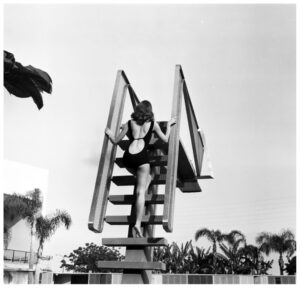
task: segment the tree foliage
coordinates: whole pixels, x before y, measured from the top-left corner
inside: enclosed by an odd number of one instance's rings
[[[288,275],[296,275],[296,256],[294,256],[291,258],[288,257],[288,263],[285,263],[285,267],[284,271],[286,271]]]
[[[66,229],[70,229],[69,228],[72,222],[71,217],[68,212],[59,210],[57,209],[54,214],[50,215],[50,214],[45,216],[41,215],[39,215],[36,219],[36,235],[39,241],[38,254],[38,255],[42,254],[42,253],[44,246],[44,242],[50,238],[56,231],[59,227],[60,225],[64,225]]]
[[[26,98],[31,97],[40,110],[43,106],[42,92],[51,93],[52,91],[52,80],[48,73],[40,69],[34,67],[30,65],[24,66],[19,62],[16,61],[14,55],[8,51],[4,51],[4,85],[8,92],[20,98]]]
[[[294,234],[289,230],[288,229],[286,230],[282,230],[280,233],[276,234],[265,232],[260,233],[257,237],[256,240],[257,244],[260,245],[260,250],[264,252],[267,256],[271,253],[269,252],[274,252],[279,254],[279,257],[278,262],[280,271],[280,275],[283,275],[284,271],[284,264],[283,255],[286,254],[288,258],[289,257],[293,255],[293,254],[296,250],[296,243]]]
[[[64,258],[61,262],[62,264],[59,268],[64,268],[68,271],[81,272],[120,272],[123,270],[118,269],[114,269],[98,268],[96,264],[98,260],[99,261],[120,261],[124,259],[124,255],[121,255],[120,251],[116,249],[112,249],[105,246],[99,246],[93,243],[85,243],[85,246],[78,248],[72,251],[69,255],[65,255],[65,258],[69,258],[67,262]]]
[[[208,238],[212,245],[207,249],[192,246],[192,241],[189,241],[184,244],[179,245],[174,242],[164,247],[158,247],[154,248],[153,261],[160,261],[166,263],[166,269],[165,273],[184,273],[207,274],[236,274],[267,275],[273,264],[273,260],[269,261],[264,258],[264,254],[268,251],[266,245],[261,245],[257,246],[247,244],[245,236],[240,231],[234,230],[227,234],[222,233],[220,230],[209,230],[205,228],[197,231],[195,236],[196,240],[202,237]],[[293,268],[294,259],[291,259],[286,266],[287,273],[293,273],[295,267]],[[294,250],[290,247],[285,249],[290,253]],[[289,239],[289,243],[293,243],[293,248],[297,244]]]
[[[34,189],[33,191],[29,191],[24,195],[17,194],[7,195],[4,200],[4,219],[5,217],[4,226],[4,247],[7,248],[11,236],[10,223],[15,218],[25,219],[30,228],[31,237],[30,242],[30,251],[29,268],[33,270],[33,263],[34,259],[33,252],[33,237],[36,236],[39,242],[37,262],[36,265],[36,269],[38,268],[39,260],[42,256],[45,240],[48,240],[56,231],[58,227],[62,224],[68,229],[71,224],[71,216],[65,211],[58,210],[52,215],[43,216],[41,212],[43,201],[42,193],[40,189]],[[38,283],[38,274],[36,270],[36,283]],[[32,275],[30,275],[30,284],[33,283]]]
[[[42,206],[42,194],[39,189],[35,189],[28,192],[25,195],[14,193],[10,195],[5,195],[4,202],[4,247],[7,248],[11,237],[11,226],[10,222],[14,219],[26,219],[26,221],[29,225],[31,229],[34,224],[34,218],[37,213],[41,210]]]

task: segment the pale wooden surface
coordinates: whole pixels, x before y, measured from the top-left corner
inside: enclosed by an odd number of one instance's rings
[[[166,269],[166,265],[164,263],[160,262],[144,262],[124,261],[97,261],[96,264],[98,268],[104,268],[121,269],[125,269],[144,270],[164,270]]]
[[[110,181],[113,170],[114,163],[116,152],[116,145],[114,145],[109,141],[108,137],[104,137],[99,165],[92,202],[90,212],[88,225],[89,229],[95,232],[102,232],[103,228],[103,221],[106,213],[107,201],[107,197],[109,192],[110,186],[111,181]],[[107,127],[111,129],[115,135],[119,132],[120,125],[124,107],[125,95],[127,83],[125,81],[123,76],[124,72],[122,71],[118,71],[115,85],[108,119],[107,123]]]
[[[135,217],[133,216],[128,216],[124,215],[126,216],[107,216],[106,215],[105,220],[108,224],[115,225],[126,225],[131,224],[131,225],[135,224]],[[142,224],[148,224],[146,223],[153,224],[162,224],[162,216],[158,215],[156,216],[143,216],[142,220]]]
[[[134,204],[136,199],[137,198],[133,195],[110,195],[108,199],[112,204],[119,205],[125,205]],[[150,203],[153,204],[163,204],[164,202],[164,195],[160,194],[158,195],[146,195],[145,197],[145,201],[148,205]]]
[[[144,238],[102,238],[102,245],[111,246],[127,246],[125,247],[132,246],[166,246],[168,243],[166,239],[164,238],[146,237]]]
[[[171,117],[176,117],[176,124],[172,126],[170,134],[168,149],[168,161],[166,181],[165,194],[165,201],[163,215],[163,227],[166,232],[172,232],[173,228],[174,207],[175,197],[175,192],[177,181],[178,151],[179,153],[179,141],[180,123],[181,117],[182,95],[182,79],[180,71],[181,69],[180,65],[176,65],[175,74],[174,88],[172,106],[172,110]]]
[[[136,179],[134,176],[130,175],[123,175],[119,176],[113,176],[111,180],[114,183],[118,186],[126,186],[135,185]],[[162,185],[166,183],[166,175],[168,174],[161,174],[155,176],[151,184],[151,185],[155,184],[156,185]],[[177,184],[179,188],[181,181],[178,179],[177,178]]]

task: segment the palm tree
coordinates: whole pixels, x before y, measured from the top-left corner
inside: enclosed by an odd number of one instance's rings
[[[36,235],[39,241],[39,245],[37,251],[38,255],[41,255],[44,247],[44,242],[50,238],[56,231],[59,227],[60,225],[64,225],[68,230],[72,222],[71,217],[68,212],[59,210],[55,210],[57,211],[52,215],[48,215],[44,216],[40,215],[36,218]]]
[[[256,275],[261,274],[261,264],[263,257],[262,259],[261,251],[257,246],[251,245],[246,245],[240,249],[241,259],[242,264],[243,274],[254,274]]]
[[[239,243],[245,243],[246,245],[246,239],[243,233],[237,230],[232,230],[230,233],[226,234],[225,233],[224,240],[225,240],[231,245],[233,246],[234,245],[239,241]]]
[[[205,237],[212,243],[213,247],[212,252],[214,257],[213,264],[214,270],[216,274],[217,266],[217,258],[223,258],[217,252],[217,243],[219,244],[224,240],[226,239],[227,234],[223,234],[220,230],[210,230],[206,228],[202,228],[195,233],[195,240],[197,241],[199,238],[204,237]]]
[[[153,261],[160,261],[165,263],[166,265],[166,272],[168,273],[172,273],[173,267],[173,263],[174,263],[173,259],[173,255],[172,251],[173,243],[171,244],[167,244],[167,246],[161,247],[155,247],[153,251]]]
[[[45,240],[49,239],[55,232],[60,225],[64,224],[67,229],[71,226],[71,217],[67,212],[58,210],[52,215],[48,215],[44,217],[41,215],[41,211],[43,203],[42,194],[39,189],[34,189],[33,191],[29,191],[24,195],[15,194],[6,196],[4,200],[4,219],[5,217],[4,230],[5,234],[4,242],[8,244],[10,232],[9,220],[13,218],[16,222],[17,217],[25,219],[30,227],[31,238],[30,243],[30,250],[29,269],[32,270],[34,264],[33,241],[35,234],[39,241],[39,246],[37,252],[38,256],[42,254]],[[33,272],[30,272],[28,279],[29,284],[34,284]],[[37,257],[36,268],[37,266],[39,257]]]
[[[220,243],[220,248],[226,257],[227,260],[229,265],[228,266],[228,273],[231,274],[237,274],[240,272],[241,264],[240,266],[241,259],[242,253],[241,255],[241,250],[244,246],[245,242],[245,238],[239,238],[241,239],[237,239],[235,242],[227,242],[229,243],[228,248],[224,243]],[[234,240],[230,239],[230,241]],[[239,245],[244,245],[242,246]]]
[[[289,258],[295,251],[296,249],[296,243],[294,234],[289,230],[287,229],[288,230],[284,230],[278,234],[275,234],[264,232],[261,233],[257,236],[256,241],[260,246],[261,251],[263,251],[268,256],[270,252],[274,252],[279,253],[279,257],[278,261],[280,270],[280,275],[283,275],[284,269],[284,265],[283,254],[286,253]]]
[[[30,250],[29,269],[32,270],[34,262],[33,243],[34,236],[35,232],[35,222],[36,216],[41,210],[43,201],[40,189],[34,189],[33,191],[29,191],[24,195],[20,195],[15,193],[6,197],[4,204],[4,215],[5,219],[4,232],[6,232],[6,236],[7,240],[5,241],[8,245],[11,224],[8,224],[11,219],[13,218],[15,222],[22,218],[26,220],[30,227],[31,238],[30,241]],[[29,284],[33,284],[33,273],[29,271],[29,276],[28,278]]]
[[[175,273],[185,273],[189,271],[190,253],[191,244],[192,240],[186,242],[185,246],[182,242],[181,247],[179,247],[174,241],[173,244],[173,253],[175,268]]]
[[[41,258],[44,246],[44,242],[50,238],[56,231],[59,227],[60,225],[64,225],[66,229],[70,229],[69,228],[72,222],[71,217],[66,211],[56,210],[56,212],[52,215],[48,215],[44,216],[40,215],[36,218],[36,233],[35,233],[39,241],[39,244],[37,252],[38,259],[37,262],[36,267],[38,267],[39,261],[40,257]],[[35,283],[38,284],[38,279],[39,275],[37,272],[37,268],[36,270],[36,279]]]
[[[197,263],[194,263],[194,259],[192,253],[193,248],[191,244],[192,240],[190,240],[180,246],[174,242],[173,243],[161,248],[159,247],[154,248],[153,261],[160,261],[166,263],[166,273],[194,273],[197,265]]]
[[[199,238],[204,237],[206,237],[213,245],[213,251],[212,249],[213,254],[216,254],[217,252],[217,243],[221,243],[222,241],[226,239],[226,234],[224,234],[219,230],[210,230],[206,228],[201,228],[203,229],[198,230],[195,235],[195,238],[196,242]]]
[[[191,258],[190,273],[195,274],[195,273],[202,274],[211,274],[214,270],[212,253],[210,253],[210,247],[206,250],[202,248],[196,247],[191,246],[190,255]]]
[[[260,275],[267,274],[267,270],[271,269],[272,267],[273,260],[265,262],[261,249],[259,247],[252,245],[246,245],[240,249],[242,263],[241,264],[243,272],[243,274],[251,274]]]
[[[166,271],[170,273],[184,273],[186,272],[188,268],[189,254],[189,250],[191,245],[191,241],[188,241],[184,246],[182,242],[181,248],[177,245],[174,241],[171,245],[169,244],[163,248],[159,248],[154,250],[154,257],[155,261],[161,261],[165,263],[166,265]]]
[[[42,207],[43,203],[42,194],[40,190],[38,189],[34,189],[34,191],[27,192],[25,196],[27,196],[27,207],[25,213],[25,218],[30,227],[31,238],[30,243],[30,250],[29,269],[32,270],[33,268],[34,263],[33,242],[34,236],[35,234],[36,218],[41,212]],[[33,276],[33,272],[29,272],[28,276],[28,280],[29,284],[33,284],[34,282]]]

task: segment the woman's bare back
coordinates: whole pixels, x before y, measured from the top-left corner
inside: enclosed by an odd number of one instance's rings
[[[129,121],[129,125],[131,125],[131,129],[133,138],[138,140],[135,140],[130,144],[129,149],[129,153],[132,154],[136,154],[143,150],[145,143],[143,139],[137,139],[140,138],[144,138],[148,132],[150,128],[151,124],[151,122],[146,122],[142,125],[138,125],[134,120],[130,120],[132,121]]]

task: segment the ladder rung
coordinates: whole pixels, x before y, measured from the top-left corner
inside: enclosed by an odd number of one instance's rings
[[[123,175],[121,176],[113,176],[112,178],[112,182],[119,186],[124,186],[135,185],[136,181],[136,179],[134,176],[130,175]],[[155,176],[151,183],[153,185],[161,185],[166,183],[166,174],[161,174]],[[181,182],[178,179],[177,182],[177,186],[179,187]]]
[[[114,204],[119,205],[126,205],[135,203],[136,197],[133,195],[110,195],[108,198],[109,201]],[[164,195],[160,194],[155,194],[153,195],[147,195],[145,196],[145,200],[146,204],[163,204],[164,202]]]
[[[102,238],[102,245],[109,246],[127,246],[125,247],[132,246],[167,246],[168,244],[166,239],[164,238],[144,237],[146,238]]]
[[[177,186],[183,193],[200,192],[202,191],[197,180],[198,179],[190,179],[186,180],[183,182],[178,179],[177,180]],[[113,182],[118,186],[126,186],[135,185],[136,181],[135,177],[131,175],[124,175],[122,176],[113,176],[112,178],[112,182]],[[164,185],[166,182],[166,174],[159,174],[161,175],[156,175],[154,179],[151,183],[153,185]]]
[[[159,166],[166,166],[167,164],[167,155],[163,155],[165,156],[156,156],[150,157],[149,162],[150,162],[150,166],[154,167]],[[124,168],[124,166],[123,161],[121,156],[120,158],[116,158],[115,162],[120,168]]]
[[[106,222],[111,225],[124,225],[135,224],[136,218],[135,216],[128,216],[124,215],[126,216],[106,216],[105,219]],[[143,216],[142,220],[142,224],[151,224],[155,225],[162,224],[162,222],[163,216],[151,215],[150,216],[146,215],[148,216]]]
[[[167,268],[166,267],[165,263],[159,262],[141,262],[121,261],[97,261],[95,265],[99,268],[123,269],[138,270],[164,270]]]

